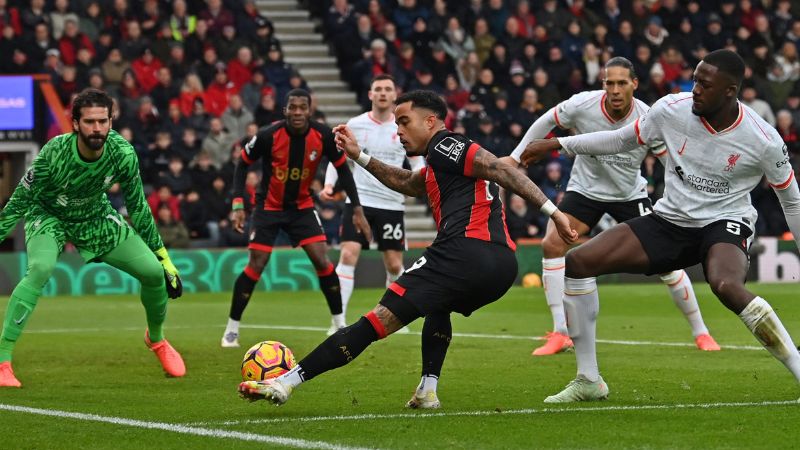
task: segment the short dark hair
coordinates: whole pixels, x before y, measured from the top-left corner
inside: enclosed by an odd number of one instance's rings
[[[301,88],[296,88],[289,91],[286,95],[285,99],[285,103],[288,104],[289,98],[292,97],[302,97],[306,98],[310,106],[312,101],[310,93],[306,90]]]
[[[638,77],[635,71],[635,69],[631,61],[624,57],[620,56],[615,56],[607,61],[605,65],[606,69],[613,67],[619,67],[630,70],[629,72],[631,79],[637,79]]]
[[[734,82],[740,87],[744,78],[745,68],[745,64],[742,58],[736,53],[730,50],[724,49],[720,49],[708,53],[702,60],[703,62],[716,67],[718,71],[726,74],[731,77]]]
[[[77,121],[81,119],[81,109],[88,107],[106,107],[108,112],[108,117],[111,118],[113,106],[113,99],[104,91],[92,88],[87,88],[80,92],[75,98],[72,105],[72,118]]]
[[[441,120],[445,119],[447,115],[447,105],[436,92],[428,90],[415,90],[403,94],[395,100],[395,104],[399,105],[407,102],[411,102],[413,108],[424,108],[432,111],[437,118]]]
[[[376,76],[371,80],[370,84],[370,88],[371,90],[373,84],[378,81],[386,80],[390,80],[395,85],[396,85],[396,81],[394,77],[390,74],[386,73],[383,73]]]

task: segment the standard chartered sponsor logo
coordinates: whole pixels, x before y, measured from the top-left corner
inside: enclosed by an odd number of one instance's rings
[[[687,175],[686,180],[690,186],[699,191],[703,192],[727,194],[730,192],[730,185],[728,181],[718,180],[692,175]]]
[[[610,165],[621,167],[625,167],[630,168],[634,166],[630,157],[623,156],[619,155],[601,155],[596,158],[601,164]]]

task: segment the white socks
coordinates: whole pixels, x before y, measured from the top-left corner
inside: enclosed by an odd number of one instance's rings
[[[693,337],[709,333],[707,328],[704,323],[691,282],[687,273],[683,269],[660,275],[660,279],[666,284],[675,304],[682,312],[692,328]]]
[[[798,381],[800,381],[800,355],[790,336],[769,304],[763,298],[756,296],[739,315],[740,318],[761,344],[777,359],[782,362]]]
[[[345,314],[344,313],[333,315],[332,316],[332,325],[336,328],[342,328],[346,326]]]
[[[582,375],[591,381],[596,381],[600,378],[596,354],[596,322],[599,309],[599,298],[595,278],[576,279],[565,277],[564,306],[569,322],[569,334],[574,344],[576,354],[578,375]]]
[[[346,314],[348,304],[354,289],[354,278],[355,266],[351,265],[346,265],[340,262],[335,269],[338,276],[340,284],[340,290],[342,302],[342,327],[346,323],[344,318]],[[336,319],[334,315],[334,322]],[[333,323],[337,325],[336,322]]]
[[[431,391],[436,392],[438,384],[438,377],[431,375],[422,376],[420,383],[417,388],[417,393],[423,393]]]
[[[550,309],[553,320],[553,331],[563,334],[567,334],[567,326],[563,303],[565,284],[564,276],[565,272],[565,257],[558,258],[546,258],[542,260],[543,268],[543,284],[547,303]]]
[[[232,332],[237,334],[239,333],[239,329],[240,321],[234,320],[229,318],[228,321],[224,335],[228,335],[227,334]]]
[[[302,370],[300,366],[296,364],[296,366],[286,373],[277,378],[277,381],[290,388],[293,388],[299,385],[305,381],[301,374]]]

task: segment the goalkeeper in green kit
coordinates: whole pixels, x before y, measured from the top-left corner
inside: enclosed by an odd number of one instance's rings
[[[146,345],[155,353],[167,375],[177,377],[185,375],[185,365],[179,353],[168,343],[163,334],[168,298],[177,298],[183,293],[180,278],[165,249],[144,196],[137,157],[133,146],[111,128],[112,99],[102,90],[86,89],[75,98],[72,108],[73,133],[56,136],[44,146],[0,214],[0,240],[4,239],[20,219],[24,218],[28,262],[26,274],[13,291],[6,310],[0,342],[0,386],[21,387],[10,366],[12,351],[36,304],[66,242],[72,242],[87,262],[102,261],[135,277],[141,284],[141,301],[145,309],[148,328],[144,337]],[[105,193],[116,182],[121,184],[132,226],[112,207]]]

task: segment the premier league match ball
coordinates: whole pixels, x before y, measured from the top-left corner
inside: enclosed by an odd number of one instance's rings
[[[244,356],[241,368],[242,377],[243,381],[260,381],[277,377],[287,372],[295,366],[296,362],[293,353],[288,347],[277,341],[264,341],[256,344],[249,349]]]

